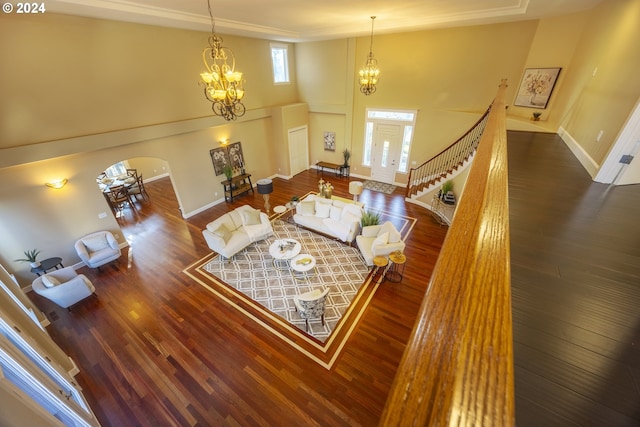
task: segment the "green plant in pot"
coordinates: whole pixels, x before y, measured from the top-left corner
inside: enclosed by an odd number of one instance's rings
[[[40,262],[36,260],[38,255],[41,251],[37,249],[31,249],[33,250],[28,250],[24,252],[25,258],[14,260],[17,262],[29,262],[32,268],[33,267],[38,267],[40,264]]]
[[[442,185],[439,194],[439,198],[441,199],[450,191],[452,191],[454,185],[452,181],[450,180],[446,180]]]
[[[376,212],[369,210],[367,210],[363,212],[361,220],[361,227],[364,227],[374,225],[379,225],[381,220],[381,216],[380,212]]]
[[[233,175],[233,170],[231,166],[232,165],[226,164],[223,168],[223,172],[227,180],[232,180],[231,179]]]
[[[343,157],[344,161],[343,166],[347,167],[348,165],[349,167],[349,162],[351,155],[350,149],[346,148],[343,151]]]

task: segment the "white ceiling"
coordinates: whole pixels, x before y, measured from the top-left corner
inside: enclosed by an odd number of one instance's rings
[[[367,0],[211,0],[216,32],[228,34],[293,42],[342,38],[369,35],[371,30],[371,16],[375,14],[375,33],[393,33],[443,27],[514,21],[566,14],[591,8],[603,0]],[[206,0],[47,0],[46,7],[51,12],[205,31],[212,30]]]

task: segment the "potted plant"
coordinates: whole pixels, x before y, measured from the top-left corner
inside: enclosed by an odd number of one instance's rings
[[[451,191],[452,191],[454,185],[452,181],[448,180],[443,183],[439,192],[438,197],[442,200],[446,194]]]
[[[25,258],[14,260],[17,262],[29,262],[31,267],[35,268],[40,266],[40,262],[36,260],[38,255],[41,251],[37,249],[31,249],[33,250],[28,250],[24,252]]]
[[[369,210],[367,210],[363,212],[361,219],[361,227],[365,228],[363,227],[374,225],[379,225],[381,220],[381,216],[380,212],[376,212]]]
[[[230,181],[233,175],[233,171],[232,167],[228,164],[224,164],[226,165],[223,168],[223,172],[226,178]]]
[[[346,147],[343,151],[343,157],[344,161],[343,166],[345,167],[349,166],[349,160],[351,156],[351,153],[349,149],[347,148]]]
[[[532,115],[533,116],[532,119],[534,121],[538,121],[540,120],[541,112],[533,112]]]

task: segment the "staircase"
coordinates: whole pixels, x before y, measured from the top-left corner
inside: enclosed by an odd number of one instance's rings
[[[421,193],[429,191],[443,182],[452,177],[452,175],[463,167],[471,158],[476,150],[485,128],[491,107],[489,107],[479,120],[462,136],[441,152],[429,160],[417,167],[410,169],[405,195],[406,198],[415,198]]]

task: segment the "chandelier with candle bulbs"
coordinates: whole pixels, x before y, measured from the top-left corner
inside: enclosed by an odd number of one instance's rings
[[[372,24],[371,28],[370,49],[367,59],[363,68],[359,72],[360,91],[365,95],[369,95],[375,93],[379,75],[379,70],[377,66],[377,60],[374,58],[372,50],[373,40],[373,27],[376,16],[371,16]]]
[[[215,22],[211,8],[210,0],[207,0],[212,27],[212,32],[208,39],[209,46],[204,49],[202,56],[207,71],[200,74],[201,78],[200,84],[204,84],[204,95],[212,104],[212,109],[215,115],[220,116],[229,122],[245,115],[245,107],[241,101],[244,95],[242,72],[235,70],[235,56],[229,48],[222,46],[223,38],[215,33]]]

